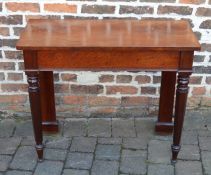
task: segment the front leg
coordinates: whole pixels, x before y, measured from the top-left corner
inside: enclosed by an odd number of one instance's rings
[[[180,150],[180,143],[182,131],[184,118],[185,114],[187,97],[188,93],[189,75],[190,77],[191,72],[179,72],[178,77],[178,83],[176,93],[176,100],[175,111],[174,130],[173,136],[172,155],[172,163],[176,163],[177,157]]]
[[[41,161],[43,157],[43,146],[42,139],[43,141],[42,128],[42,124],[41,111],[40,96],[39,77],[39,72],[37,71],[30,71],[26,72],[28,84],[29,85],[28,88],[30,104],[31,109],[32,119],[34,131],[34,135],[36,143],[36,149],[38,157],[39,160]]]

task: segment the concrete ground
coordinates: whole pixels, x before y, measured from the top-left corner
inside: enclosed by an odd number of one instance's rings
[[[44,156],[44,161],[38,164],[36,153],[34,147],[33,135],[31,121],[26,121],[10,119],[1,119],[0,126],[0,175],[93,175],[184,175],[211,175],[211,110],[209,111],[193,111],[187,113],[184,126],[182,141],[182,148],[179,155],[179,159],[175,166],[170,165],[170,159],[171,155],[170,146],[172,142],[172,136],[161,136],[154,133],[155,118],[133,118],[127,119],[113,118],[70,119],[60,121],[60,132],[56,135],[45,135],[44,140],[45,145]]]

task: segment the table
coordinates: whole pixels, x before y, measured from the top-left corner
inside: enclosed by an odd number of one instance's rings
[[[187,21],[181,20],[176,21],[172,20],[84,20],[72,19],[58,20],[35,19],[29,20],[26,28],[21,34],[20,39],[17,44],[17,49],[23,50],[25,70],[27,76],[29,97],[36,144],[36,149],[39,160],[42,160],[43,154],[42,131],[58,132],[58,124],[56,120],[53,80],[53,70],[102,70],[153,71],[162,71],[161,90],[158,120],[154,129],[159,132],[173,132],[172,157],[172,162],[175,163],[180,149],[180,141],[185,113],[188,90],[189,77],[192,72],[192,67],[194,50],[200,50],[200,45]],[[177,80],[175,107],[175,116],[173,113],[176,78]]]

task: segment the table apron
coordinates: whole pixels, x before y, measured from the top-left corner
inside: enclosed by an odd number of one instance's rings
[[[134,52],[126,51],[117,52],[115,51],[68,51],[62,50],[64,51],[37,51],[37,69],[41,70],[54,69],[71,69],[75,70],[79,69],[84,70],[116,70],[114,69],[121,70],[135,70],[137,69],[162,70],[166,69],[171,70],[176,70],[179,68],[180,60],[180,52],[176,51],[132,51]],[[27,66],[28,70],[31,68]]]

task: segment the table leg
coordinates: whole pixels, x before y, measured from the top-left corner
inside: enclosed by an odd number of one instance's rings
[[[53,75],[53,71],[41,71],[39,75],[40,80],[41,106],[42,122],[42,126],[44,131],[53,133],[58,132],[58,122],[56,119],[55,101],[54,90],[54,84]]]
[[[41,109],[40,100],[40,96],[39,77],[39,72],[35,71],[30,71],[32,72],[26,72],[28,84],[29,85],[28,88],[30,104],[31,109],[32,119],[34,131],[35,140],[36,144],[36,150],[38,155],[38,159],[41,160],[42,160],[43,156],[43,145],[42,140],[43,142],[42,127]]]
[[[173,124],[172,120],[173,114],[174,98],[175,92],[176,74],[176,72],[164,71],[163,70],[162,75],[161,85],[160,96],[159,109],[158,120],[156,124],[155,131],[157,132],[172,133],[173,129]]]
[[[176,93],[176,100],[175,111],[174,130],[173,136],[172,153],[172,163],[175,163],[177,159],[177,156],[180,150],[180,142],[182,131],[184,118],[185,114],[186,104],[188,92],[188,87],[190,72],[180,72],[178,75],[178,83]]]

